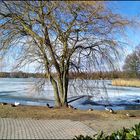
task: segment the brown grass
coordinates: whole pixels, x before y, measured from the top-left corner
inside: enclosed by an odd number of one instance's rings
[[[125,86],[136,87],[140,87],[140,80],[136,79],[114,79],[116,80],[112,80],[112,85],[115,86]]]
[[[75,110],[67,108],[63,108],[57,109],[59,108],[50,109],[46,107],[42,107],[28,106],[24,106],[12,107],[9,105],[0,105],[0,117],[3,118],[25,118],[42,119],[67,119],[83,121],[84,120],[105,120],[111,117],[113,119],[123,119],[127,118],[126,115],[122,114],[123,113],[110,114],[109,112],[103,111],[99,111],[95,110],[93,111],[89,111]],[[138,116],[140,117],[140,112]]]

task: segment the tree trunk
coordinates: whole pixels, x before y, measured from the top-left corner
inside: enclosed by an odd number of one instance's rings
[[[66,107],[68,105],[67,101],[68,87],[68,83],[69,81],[68,76],[68,72],[66,72],[65,76],[64,74],[63,83],[63,88],[64,92],[63,99],[63,103]]]
[[[64,106],[66,107],[68,105],[67,100],[68,86],[68,80],[69,82],[68,77],[68,71],[67,71],[62,74],[64,75],[61,75],[63,77],[58,76],[57,81],[54,85],[53,88],[54,88],[55,100],[55,105],[60,107],[61,105],[61,107]]]
[[[62,106],[59,92],[57,84],[57,83],[51,76],[50,80],[52,84],[54,91],[55,105],[55,106],[60,107]]]

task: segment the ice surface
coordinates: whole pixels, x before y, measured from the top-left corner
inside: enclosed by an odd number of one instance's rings
[[[112,106],[115,110],[122,109],[136,109],[140,110],[140,103],[136,101],[140,101],[140,88],[130,87],[112,86],[110,80],[85,80],[84,82],[80,80],[75,81],[71,80],[69,84],[70,84],[69,89],[69,91],[68,96],[70,101],[71,97],[75,96],[74,98],[77,98],[78,96],[85,95],[91,95],[92,97],[93,98],[84,97],[76,101],[71,102],[72,105],[78,108],[82,109],[86,109],[90,108],[102,110],[104,109],[105,105]],[[21,104],[28,105],[35,105],[46,106],[47,103],[54,105],[54,102],[53,89],[50,83],[48,81],[45,86],[44,91],[41,92],[36,90],[36,83],[39,79],[29,78],[0,78],[0,102],[5,102],[12,103],[16,101],[20,101]]]

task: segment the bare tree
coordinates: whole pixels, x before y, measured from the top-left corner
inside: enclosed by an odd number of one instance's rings
[[[137,46],[133,52],[126,57],[124,66],[123,67],[124,71],[130,76],[137,78],[140,78],[139,75],[140,77],[140,46]]]
[[[125,26],[130,23],[125,19],[119,15],[113,13],[106,7],[104,2],[98,2],[76,1],[72,2],[68,1],[59,1],[61,2],[53,1],[6,1],[0,3],[0,28],[1,42],[0,51],[3,51],[2,55],[8,53],[6,52],[11,51],[17,47],[16,54],[20,54],[18,58],[18,67],[23,66],[29,63],[37,62],[44,72],[46,77],[48,77],[53,87],[55,99],[55,106],[62,106],[67,105],[67,97],[69,81],[69,72],[77,72],[84,71],[88,72],[93,71],[97,71],[109,68],[109,69],[114,68],[114,63],[118,57],[119,49],[119,43],[115,39],[114,33],[118,34],[119,33],[123,32]]]

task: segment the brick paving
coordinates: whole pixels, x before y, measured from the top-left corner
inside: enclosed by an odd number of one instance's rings
[[[89,135],[91,136],[95,134],[96,132],[91,128],[82,123],[77,121],[65,120],[44,120],[26,119],[20,119],[4,118],[0,118],[0,139],[70,139],[74,138],[75,135],[81,135],[79,134],[85,135]]]

